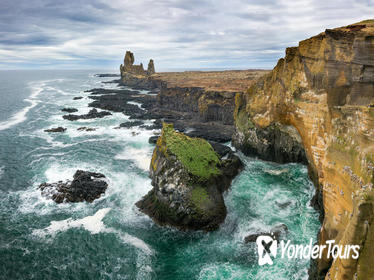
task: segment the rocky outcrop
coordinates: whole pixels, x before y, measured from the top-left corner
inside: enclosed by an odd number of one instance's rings
[[[77,110],[79,109],[73,108],[64,108],[60,110],[63,112],[72,113],[79,111]]]
[[[202,139],[189,137],[174,130],[172,124],[163,124],[162,134],[158,139],[154,150],[150,167],[150,176],[152,180],[153,189],[136,204],[140,210],[148,215],[158,224],[173,226],[183,230],[189,229],[196,230],[202,229],[208,231],[216,229],[226,216],[226,209],[222,194],[228,187],[243,165],[237,156],[231,154],[225,159],[220,159],[209,143]]]
[[[121,77],[125,75],[126,74],[138,75],[143,76],[155,74],[154,63],[152,59],[149,62],[147,71],[144,70],[142,62],[140,65],[134,65],[135,58],[133,53],[129,51],[126,51],[124,62],[120,67]]]
[[[64,132],[68,129],[61,127],[55,127],[57,128],[53,128],[44,130],[44,132],[50,132],[55,133],[57,132],[62,133],[60,132]]]
[[[53,200],[57,203],[62,203],[73,202],[73,203],[86,201],[91,202],[100,197],[107,189],[108,185],[103,174],[79,170],[77,170],[73,177],[73,181],[69,181],[64,182],[60,181],[56,183],[44,183],[39,186],[42,195]]]
[[[374,249],[374,194],[373,190],[374,152],[374,81],[374,19],[340,28],[330,29],[314,37],[300,42],[298,47],[287,48],[285,58],[280,59],[271,73],[261,78],[244,94],[237,94],[236,99],[235,118],[236,130],[233,140],[234,145],[252,155],[282,162],[293,161],[304,162],[307,158],[310,175],[316,186],[317,194],[313,204],[320,207],[322,226],[319,235],[319,244],[325,244],[326,240],[335,240],[339,245],[356,244],[361,246],[359,259],[328,259],[326,254],[318,260],[311,272],[311,278],[340,279],[374,279],[374,269],[372,265],[372,253]]]
[[[91,109],[87,114],[79,115],[70,114],[68,115],[64,115],[63,118],[71,121],[75,121],[81,119],[87,119],[102,118],[109,115],[113,115],[111,113],[106,111],[102,111],[100,112],[95,109]]]

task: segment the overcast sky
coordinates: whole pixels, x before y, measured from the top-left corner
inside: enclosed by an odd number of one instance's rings
[[[284,56],[285,47],[297,45],[299,41],[317,34],[328,28],[338,27],[374,17],[374,0],[209,0],[162,0],[156,1],[136,0],[0,0],[0,69],[39,68],[65,69],[75,68],[118,69],[126,50],[134,51],[136,63],[142,62],[146,65],[150,57],[155,60],[156,71],[174,68],[272,68],[280,57]]]

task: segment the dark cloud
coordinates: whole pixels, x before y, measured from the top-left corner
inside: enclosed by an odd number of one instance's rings
[[[374,0],[323,0],[228,0],[138,0],[134,1],[114,0],[12,0],[2,0],[0,4],[0,68],[57,68],[70,68],[111,67],[116,70],[122,59],[126,49],[134,50],[137,61],[147,61],[150,57],[154,58],[158,69],[189,67],[193,68],[226,67],[247,68],[272,67],[279,58],[283,56],[285,47],[295,45],[301,40],[319,33],[325,29],[352,23],[368,18],[374,14]]]

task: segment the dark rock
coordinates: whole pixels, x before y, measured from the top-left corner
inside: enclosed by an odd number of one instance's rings
[[[81,131],[89,131],[87,132],[91,131],[95,131],[96,129],[97,128],[84,127],[80,127],[76,130]]]
[[[158,135],[154,136],[151,136],[148,141],[149,144],[156,144],[159,137]]]
[[[96,77],[118,77],[121,75],[117,74],[95,74]]]
[[[64,115],[63,118],[68,120],[73,121],[81,119],[87,119],[102,118],[109,115],[113,115],[109,112],[105,111],[99,112],[95,109],[91,109],[88,114],[80,115],[75,115],[71,114],[67,115]]]
[[[53,128],[44,130],[44,132],[64,132],[68,129],[61,127],[56,127],[58,128]]]
[[[61,111],[71,113],[77,112],[78,110],[79,109],[71,108],[65,108],[61,109]]]
[[[136,126],[142,125],[144,123],[141,121],[131,121],[129,122],[122,123],[118,126],[121,128],[130,128]]]
[[[148,215],[157,223],[161,225],[170,225],[183,230],[203,230],[208,231],[217,229],[226,217],[226,209],[222,194],[230,185],[232,180],[242,168],[242,164],[239,158],[232,154],[226,159],[220,159],[209,144],[204,139],[191,138],[175,131],[171,125],[164,124],[161,137],[157,142],[152,158],[150,169],[150,176],[152,180],[153,189],[136,204],[142,212]]]
[[[230,147],[227,146],[213,141],[208,141],[211,145],[215,151],[220,157],[224,157],[224,156],[233,152]]]
[[[90,202],[100,197],[106,190],[108,185],[103,174],[79,170],[74,174],[73,181],[69,181],[64,182],[60,181],[56,183],[42,183],[39,187],[43,196],[45,196],[53,200],[57,203],[72,202],[81,202],[85,201]]]
[[[279,241],[281,235],[287,233],[288,229],[288,227],[284,224],[280,224],[271,229],[271,231],[269,232],[263,232],[259,233],[251,234],[245,237],[244,242],[247,243],[252,242],[256,242],[256,240],[259,236],[263,236],[263,235],[272,237],[276,240]]]
[[[74,97],[73,100],[78,100],[83,99],[83,97]]]
[[[262,159],[281,163],[296,162],[307,164],[308,162],[307,158],[300,135],[294,127],[283,125],[278,123],[274,123],[266,128],[258,128],[254,126],[249,127],[244,136],[242,132],[236,131],[235,132],[232,137],[232,143],[236,148],[242,150],[246,155],[257,156]]]
[[[280,209],[284,209],[291,205],[292,203],[291,201],[287,201],[282,203],[277,201],[275,201],[275,203]]]

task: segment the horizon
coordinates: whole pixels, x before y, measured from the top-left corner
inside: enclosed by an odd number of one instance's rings
[[[123,60],[126,49],[135,53],[135,63],[146,63],[152,58],[155,62],[156,71],[168,72],[174,69],[272,69],[280,58],[284,57],[285,48],[298,45],[299,41],[321,33],[326,29],[349,25],[373,17],[374,11],[374,0],[346,1],[336,0],[327,2],[304,0],[297,2],[286,0],[249,1],[239,0],[229,3],[222,1],[181,1],[177,0],[155,1],[142,0],[135,3],[119,1],[84,0],[79,2],[43,0],[30,2],[23,0],[16,1],[3,1],[0,13],[1,36],[0,43],[0,66],[1,70],[54,69],[79,70],[102,69],[118,69]]]

